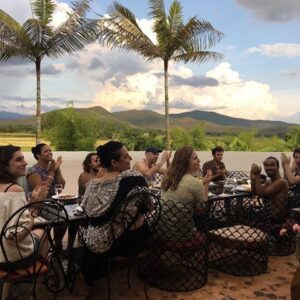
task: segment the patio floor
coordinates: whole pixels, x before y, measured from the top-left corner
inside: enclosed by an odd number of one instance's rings
[[[183,292],[177,293],[162,291],[158,289],[148,286],[148,295],[151,300],[170,299],[187,300],[202,299],[217,300],[272,299],[290,299],[290,286],[292,278],[298,266],[298,262],[295,255],[283,257],[269,257],[269,269],[267,273],[253,277],[238,277],[229,275],[213,270],[209,271],[208,283],[203,288],[190,292]],[[145,299],[144,292],[144,285],[142,281],[136,277],[133,269],[131,277],[131,290],[127,286],[126,267],[120,267],[113,271],[111,282],[111,299],[114,300],[131,299],[129,300]],[[75,288],[73,294],[69,294],[66,290],[55,299],[63,300],[84,300],[89,293],[90,289],[85,285],[82,277],[78,274]],[[96,286],[90,299],[107,299],[106,280],[101,278]],[[38,299],[53,299],[44,286],[38,286]]]

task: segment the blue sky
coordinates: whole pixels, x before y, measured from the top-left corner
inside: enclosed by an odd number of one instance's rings
[[[222,53],[224,57],[223,61],[200,64],[170,64],[170,106],[173,113],[197,109],[213,111],[232,116],[253,119],[262,119],[281,120],[300,123],[300,108],[299,104],[300,86],[299,82],[300,76],[300,0],[186,0],[181,1],[185,18],[195,15],[212,23],[214,27],[224,33],[224,38],[212,50]],[[163,97],[162,62],[147,63],[137,54],[108,49],[96,43],[88,46],[83,50],[71,56],[65,56],[59,59],[45,59],[42,64],[42,95],[43,111],[64,107],[68,101],[74,101],[75,107],[101,106],[110,111],[130,109],[151,109],[163,113]],[[33,113],[35,108],[35,76],[33,63],[21,64],[6,63],[0,65],[0,110],[4,110],[25,113]],[[148,1],[140,0],[122,0],[118,1],[133,11],[141,27],[151,36],[151,21],[148,15]],[[0,1],[0,8],[8,13],[22,23],[30,16],[29,0]],[[104,0],[93,0],[91,16],[95,13],[105,14],[112,1]],[[55,22],[59,22],[71,6],[70,1],[56,1],[58,7]],[[172,1],[164,1],[167,9]]]

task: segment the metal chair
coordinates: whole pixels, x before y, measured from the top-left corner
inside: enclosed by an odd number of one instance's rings
[[[156,230],[153,236],[147,243],[142,257],[138,263],[139,276],[145,281],[146,285],[149,284],[160,289],[171,291],[186,291],[198,289],[207,283],[208,269],[208,251],[206,233],[196,228],[196,223],[193,218],[195,215],[194,208],[189,204],[167,201],[162,204],[162,214]],[[145,292],[147,297],[147,290],[145,287]]]
[[[260,274],[266,271],[268,267],[268,232],[270,228],[271,212],[270,201],[247,195],[234,196],[208,200],[207,212],[207,225],[209,241],[209,266],[223,272],[239,276],[251,276]]]
[[[244,179],[250,179],[248,174],[247,173],[243,171],[239,171],[231,170],[232,171],[227,171],[227,177],[229,178]]]
[[[68,216],[64,207],[55,201],[36,201],[28,204],[15,211],[5,223],[1,230],[0,241],[1,253],[4,259],[0,266],[0,281],[14,283],[25,282],[29,280],[33,282],[32,295],[33,299],[36,299],[36,282],[39,277],[44,277],[44,282],[49,290],[56,295],[66,287],[66,278],[56,245],[52,233],[54,227],[58,224],[63,224],[67,229],[68,223]],[[44,231],[39,243],[34,243],[35,237],[31,230],[31,225],[23,221],[28,220],[28,216],[32,217],[35,223],[33,227],[43,228]],[[33,251],[30,258],[24,256],[24,241],[26,238],[27,244],[25,247],[29,245],[33,245]],[[12,246],[16,249],[13,259],[11,253]],[[45,247],[43,257],[40,253],[41,247]]]
[[[159,198],[154,194],[144,189],[141,190],[131,193],[124,199],[114,211],[111,223],[111,230],[114,242],[110,250],[106,253],[99,255],[98,262],[106,278],[107,284],[108,299],[111,299],[111,292],[110,283],[112,268],[112,264],[117,263],[127,263],[127,276],[128,288],[130,288],[130,268],[132,264],[137,258],[139,254],[143,250],[148,238],[153,234],[160,216],[161,208]],[[135,230],[131,230],[133,225],[142,214],[144,221],[144,225],[140,228]],[[93,286],[87,298],[91,297],[94,285]]]

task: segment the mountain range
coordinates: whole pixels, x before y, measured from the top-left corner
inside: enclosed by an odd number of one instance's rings
[[[291,126],[300,126],[295,124],[278,121],[260,120],[251,120],[232,117],[213,112],[195,110],[193,111],[175,114],[170,114],[170,122],[171,128],[177,127],[181,127],[185,129],[191,129],[201,122],[208,134],[221,134],[225,132],[236,132],[243,130],[256,129],[260,135],[271,135],[276,134],[281,135],[286,133]],[[135,128],[143,128],[148,129],[152,128],[157,129],[164,129],[164,125],[165,119],[164,115],[150,110],[130,110],[112,113],[99,106],[87,108],[76,108],[74,109],[82,115],[91,114],[100,119],[104,126],[107,125],[113,125],[114,128],[119,128],[125,125]],[[35,117],[26,115],[1,111],[0,114],[0,126],[2,127],[6,125],[19,125],[31,127],[35,127]],[[48,112],[42,115],[52,114]]]

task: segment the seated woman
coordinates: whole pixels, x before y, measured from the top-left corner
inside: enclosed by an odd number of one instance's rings
[[[132,202],[128,207],[130,216],[132,216],[132,220],[127,220],[129,225],[136,220],[127,231],[124,224],[114,224],[115,234],[115,238],[112,229],[112,218],[117,207],[124,201],[128,194],[136,190],[140,190],[147,189],[147,183],[143,176],[137,171],[130,170],[130,164],[131,158],[126,148],[122,143],[115,141],[111,141],[97,148],[97,154],[100,159],[102,166],[107,169],[102,177],[93,179],[87,187],[84,197],[82,201],[82,206],[87,216],[87,225],[80,227],[80,235],[86,248],[83,265],[83,272],[87,284],[93,283],[100,275],[95,262],[102,257],[98,254],[103,254],[102,259],[111,249],[118,250],[118,255],[130,255],[125,251],[130,248],[128,244],[138,241],[145,238],[147,229],[144,225],[144,219],[142,214],[138,215],[138,207]]]
[[[162,209],[167,211],[162,211],[158,227],[158,232],[160,227],[167,226],[170,237],[175,235],[178,240],[188,240],[192,238],[197,231],[196,226],[193,219],[196,214],[200,214],[204,208],[208,193],[208,184],[211,178],[211,173],[207,174],[202,182],[201,180],[193,176],[200,168],[200,160],[191,146],[183,146],[176,151],[173,160],[164,177],[163,178],[161,187],[162,189],[161,199]],[[175,216],[169,218],[168,209],[165,204],[166,202],[173,203],[176,205],[185,207]],[[176,223],[185,228],[185,230],[177,230]],[[182,224],[183,220],[187,220],[183,226]],[[171,221],[172,219],[172,224],[167,224]]]
[[[17,210],[27,204],[23,188],[17,184],[18,178],[25,175],[27,164],[19,147],[11,145],[6,146],[0,146],[0,227],[1,229],[9,217]],[[9,261],[15,261],[18,268],[25,268],[33,264],[33,255],[34,247],[38,247],[39,244],[44,232],[40,229],[36,229],[32,231],[34,241],[29,235],[27,230],[30,229],[33,222],[33,219],[28,210],[28,215],[22,215],[22,219],[16,220],[14,222],[22,222],[25,231],[17,231],[20,236],[18,240],[18,248],[13,238],[11,242],[4,245],[9,256]],[[45,184],[36,187],[32,192],[31,201],[41,200],[46,198],[48,191],[48,186]],[[6,299],[10,289],[11,284],[6,283],[3,288],[2,299]],[[4,263],[5,261],[1,248],[0,249],[0,263]],[[46,250],[45,246],[40,253],[43,254],[43,250]],[[20,254],[26,258],[20,259]],[[24,232],[28,234],[24,237]]]
[[[37,161],[37,163],[28,169],[27,174],[29,192],[31,192],[35,187],[39,185],[43,182],[47,181],[49,188],[48,198],[55,194],[54,187],[55,189],[55,184],[60,184],[65,185],[65,181],[63,177],[61,172],[60,167],[62,163],[62,158],[60,155],[55,162],[54,158],[53,160],[53,155],[50,147],[47,144],[41,143],[32,148],[31,151],[33,153],[34,157]]]

